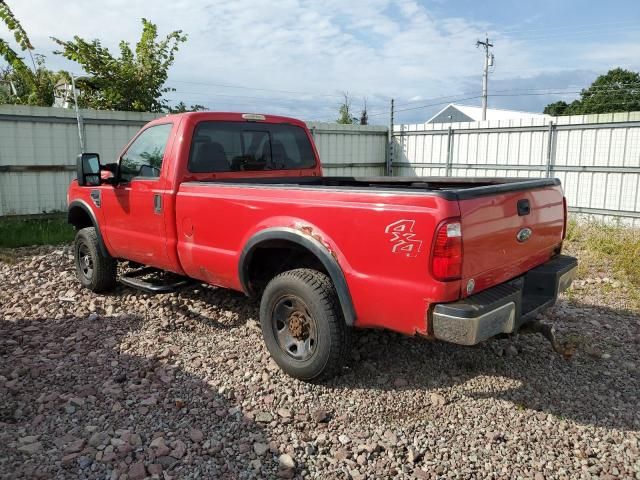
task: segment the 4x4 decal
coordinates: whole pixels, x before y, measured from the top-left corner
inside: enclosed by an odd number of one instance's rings
[[[385,233],[392,235],[389,241],[393,244],[392,249],[392,253],[400,253],[404,254],[408,257],[416,257],[421,250],[423,241],[415,239],[416,235],[413,231],[415,224],[415,220],[403,219],[390,224],[385,229]]]

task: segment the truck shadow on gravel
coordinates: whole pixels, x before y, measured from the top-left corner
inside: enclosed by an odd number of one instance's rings
[[[441,407],[471,399],[478,401],[496,399],[510,402],[515,410],[541,412],[586,425],[632,430],[640,430],[640,410],[637,405],[640,388],[638,341],[640,337],[640,324],[637,316],[607,308],[564,303],[569,315],[561,305],[548,312],[549,320],[556,323],[562,340],[575,345],[575,353],[570,360],[562,358],[541,335],[521,335],[516,343],[505,340],[495,340],[473,347],[465,347],[404,336],[382,331],[362,331],[354,333],[354,348],[346,372],[329,384],[336,389],[366,389],[373,392],[407,391],[422,398],[424,405]],[[396,412],[393,406],[381,414],[408,419],[431,415],[428,408],[421,410],[404,409],[399,405]],[[601,327],[592,322],[600,318]]]
[[[466,398],[481,402],[487,399],[503,400],[511,403],[516,411],[541,412],[587,425],[632,430],[640,429],[637,393],[640,389],[638,341],[640,337],[640,325],[636,317],[628,312],[572,302],[563,301],[546,313],[547,319],[557,327],[561,340],[575,346],[575,353],[568,361],[552,350],[551,345],[540,335],[521,335],[515,343],[505,339],[489,341],[475,347],[464,347],[376,330],[358,330],[354,332],[351,354],[343,374],[327,382],[328,387],[338,390],[364,389],[382,394],[403,391],[423,397],[424,406],[434,402],[457,403]],[[222,289],[204,287],[204,292],[190,291],[181,293],[181,297],[204,302],[215,311],[231,311],[231,326],[221,326],[213,313],[191,317],[215,328],[230,328],[258,318],[258,305],[240,294]],[[429,414],[428,410],[407,411],[401,399],[396,402],[377,402],[373,396],[370,401],[382,407],[387,418],[407,418]],[[283,382],[289,381],[288,377],[282,376]]]
[[[233,391],[219,392],[218,388],[208,383],[205,375],[198,374],[170,350],[149,357],[137,334],[142,322],[139,317],[122,315],[91,320],[69,317],[58,320],[25,319],[14,321],[0,319],[0,478],[119,478],[107,476],[115,470],[132,478],[143,478],[148,474],[166,472],[171,479],[199,473],[199,477],[227,479],[276,476],[277,463],[271,459],[276,451],[269,452],[267,435],[263,427],[243,412]],[[260,442],[266,450],[258,457],[254,452],[254,442]]]
[[[177,306],[176,312],[182,314],[184,318],[189,318],[214,329],[228,330],[245,324],[248,318],[257,318],[258,312],[258,303],[240,292],[207,286],[200,286],[193,289],[188,289],[180,292],[180,301]],[[205,303],[205,309],[195,307]]]
[[[464,398],[477,400],[494,399],[510,402],[516,411],[541,412],[587,425],[634,430],[640,430],[640,413],[638,409],[637,393],[640,389],[638,341],[640,337],[640,326],[636,317],[628,312],[574,302],[562,301],[546,313],[548,319],[559,331],[559,340],[575,346],[575,354],[568,361],[553,351],[549,342],[540,335],[521,335],[515,343],[505,339],[489,341],[474,347],[465,347],[377,330],[358,330],[354,332],[351,354],[343,374],[327,382],[327,386],[339,390],[363,389],[383,393],[406,391],[423,397],[424,405],[434,403],[431,393],[438,393],[435,402],[458,403]],[[258,305],[241,294],[222,289],[203,287],[201,291],[188,290],[179,295],[185,302],[180,308],[193,319],[218,329],[229,329],[258,318]],[[427,410],[407,411],[401,399],[396,403],[378,402],[387,417],[406,418],[430,414]],[[187,306],[190,301],[206,304],[205,314],[195,313]],[[221,311],[231,316],[222,323],[215,313]]]

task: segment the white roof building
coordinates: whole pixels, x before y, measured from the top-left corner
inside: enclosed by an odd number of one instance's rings
[[[476,122],[482,120],[482,107],[457,104],[451,103],[442,109],[424,123],[443,123],[466,122]],[[525,118],[530,119],[539,119],[552,118],[548,115],[544,114],[492,108],[487,108],[486,115],[486,120],[498,120],[521,119]]]

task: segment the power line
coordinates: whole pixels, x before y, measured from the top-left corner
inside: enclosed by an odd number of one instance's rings
[[[187,98],[177,96],[179,97],[165,97],[165,100],[176,103],[181,101],[185,101],[189,103],[202,104],[209,107],[215,106],[215,108],[239,108],[245,110],[250,109],[262,109],[275,110],[273,109],[292,111],[313,109],[318,110],[330,109],[335,110],[334,105],[323,105],[315,106],[307,105],[306,107],[301,105],[289,105],[274,103],[270,103],[246,101],[231,99],[226,99],[222,101],[211,99],[191,100]]]
[[[395,107],[401,107],[413,104],[417,102],[423,102],[427,101],[445,99],[462,96],[467,96],[472,94],[475,95],[480,95],[482,92],[475,91],[473,92],[463,92],[458,94],[441,96],[437,97],[420,98],[415,100],[408,101],[405,103],[399,104],[395,104]]]
[[[574,94],[578,94],[583,92],[581,91],[551,91],[549,92],[532,92],[528,93],[506,94],[494,94],[491,96],[528,96],[549,95],[555,95]],[[617,92],[613,91],[607,94],[613,96],[620,95],[627,95],[627,92]]]
[[[590,89],[600,92],[633,92],[640,89],[640,83],[628,83],[617,86],[605,85],[598,85],[586,87],[582,87],[575,85],[564,87],[530,88],[522,88],[494,90],[494,92],[499,93],[520,92],[525,93],[529,92],[543,94],[569,94],[580,93],[584,90]],[[170,93],[181,95],[186,94],[183,100],[197,101],[216,100],[212,97],[232,98],[265,101],[283,100],[283,97],[271,97],[227,94],[223,94],[176,89]],[[397,104],[397,107],[401,107],[414,104],[414,103],[435,100],[453,99],[456,97],[480,94],[478,92],[470,91],[457,94],[426,98],[409,101],[401,104]],[[314,101],[311,99],[288,99],[294,102],[309,102]],[[193,98],[191,95],[203,98]]]
[[[211,97],[235,98],[242,99],[265,101],[279,101],[286,100],[292,102],[309,102],[316,101],[311,98],[305,99],[270,96],[259,96],[224,94],[204,92],[184,90],[175,88],[171,93],[181,95],[186,94],[185,100],[196,101],[215,100]],[[192,98],[188,95],[193,95],[199,97],[205,97],[203,98]],[[383,103],[379,103],[380,106]]]
[[[189,96],[202,97],[201,100],[214,100],[214,97],[218,97],[236,99],[240,99],[264,101],[280,101],[287,100],[293,102],[304,102],[315,101],[310,98],[308,99],[292,98],[272,96],[257,96],[245,95],[223,94],[206,92],[188,91],[179,89],[175,89],[170,93],[182,95],[187,95],[190,100],[198,100],[198,98],[189,97]]]
[[[335,110],[335,105],[329,104],[318,104],[296,101],[287,103],[275,101],[268,101],[271,99],[264,99],[267,101],[261,101],[239,98],[199,98],[184,96],[177,92],[172,92],[172,94],[164,96],[164,99],[174,103],[183,102],[197,104],[202,104],[208,108],[225,108],[249,110],[279,110],[291,112],[292,111],[307,111],[311,110],[324,111]]]
[[[434,97],[422,98],[408,102],[400,104],[396,104],[396,107],[402,107],[411,105],[415,105],[416,103],[434,100],[438,100],[442,99],[442,102],[433,103],[437,105],[448,103],[455,103],[459,101],[464,101],[467,97],[474,98],[482,98],[482,91],[469,92],[463,92],[459,94],[455,95],[451,95],[439,97]],[[397,110],[395,111],[403,111],[403,109]],[[457,98],[459,97],[464,97],[466,98]],[[380,112],[381,114],[385,112]]]
[[[220,94],[178,90],[180,89],[176,89],[171,92],[172,93],[191,95],[194,95],[198,97],[207,97],[200,100],[214,100],[210,97],[216,97],[233,98],[253,100],[277,100],[283,97],[259,97],[243,95]],[[198,100],[193,98],[185,97],[185,99],[189,99],[191,101]],[[303,100],[297,99],[294,101],[305,101]]]
[[[551,27],[545,26],[540,27],[531,29],[517,29],[495,30],[504,33],[518,33],[536,31],[544,31],[567,30],[566,26]],[[572,28],[581,28],[603,26],[608,26],[633,25],[637,25],[637,22],[633,21],[621,21],[619,22],[606,22],[586,24],[581,24],[573,25]]]
[[[300,91],[296,91],[276,89],[256,87],[251,87],[240,85],[223,84],[208,82],[190,81],[172,80],[171,83],[179,83],[210,86],[225,88],[240,89],[247,90],[264,91],[298,95],[321,97],[327,97],[342,98],[342,94],[314,93]],[[362,95],[354,94],[358,97]]]
[[[440,102],[408,108],[402,109],[395,109],[394,112],[395,113],[426,108],[434,106],[442,105],[458,101],[462,101],[474,99],[481,98],[481,95],[478,95],[470,97],[456,99],[449,101]],[[389,112],[376,112],[378,113],[373,113],[368,116],[376,116],[386,114]]]
[[[454,103],[460,101],[482,98],[482,94],[470,97],[455,99],[450,102],[441,102],[424,105],[403,109],[398,109],[394,112],[400,112],[420,109],[450,103]],[[547,95],[551,95],[559,92],[550,92],[546,93],[534,93],[512,94],[496,94],[492,96],[503,96],[507,97],[516,96],[528,96]],[[563,93],[581,93],[579,92],[560,92]]]
[[[496,35],[505,35],[510,36],[516,34],[522,34],[533,33],[534,36],[539,36],[545,39],[551,31],[551,36],[558,35],[587,34],[618,33],[622,30],[629,29],[634,30],[640,28],[637,21],[616,21],[614,22],[605,22],[581,24],[577,24],[570,27],[564,26],[551,27],[547,26],[542,26],[531,28],[521,28],[501,29],[497,27],[488,31]],[[453,35],[468,33],[468,30],[459,30],[461,31],[448,32]],[[602,29],[597,29],[592,27],[605,27]],[[422,11],[426,11],[419,5]]]
[[[640,31],[639,25],[634,27],[624,27],[611,30],[598,30],[570,31],[546,34],[542,34],[530,36],[526,35],[521,36],[515,35],[503,35],[507,38],[510,38],[514,40],[523,41],[543,40],[551,38],[562,38],[581,37],[595,35],[601,36],[607,34],[619,34],[622,32],[633,32]]]
[[[473,96],[464,98],[459,98],[449,101],[440,102],[427,104],[409,108],[394,110],[394,113],[416,110],[436,106],[468,100],[482,98],[482,95]],[[536,96],[562,94],[571,94],[582,93],[579,91],[575,91],[571,92],[535,92],[529,93],[507,94],[494,94],[491,96],[500,97]],[[600,102],[594,104],[596,105],[603,104],[612,105],[637,104],[637,101],[629,101],[627,102],[616,102],[612,103],[608,102]],[[389,112],[374,112],[368,116],[376,116],[386,114]]]
[[[619,84],[614,86],[610,85],[591,85],[586,87],[582,87],[578,85],[572,85],[564,87],[552,87],[529,89],[530,88],[494,90],[497,92],[533,92],[553,90],[581,89],[582,90],[611,91],[635,91],[640,89],[640,82],[635,83]]]
[[[491,95],[494,96],[500,97],[523,96],[537,96],[544,95],[569,94],[573,94],[582,93],[579,91],[563,91],[561,92],[556,91],[552,92],[538,92],[522,93],[518,93],[508,94],[510,93],[502,94],[498,93]]]
[[[174,101],[183,101],[211,103],[218,103],[220,98],[229,99],[222,104],[239,105],[256,105],[256,100],[260,103],[270,103],[283,100],[277,97],[257,97],[242,95],[204,93],[180,90],[176,90],[167,100]],[[523,96],[570,95],[582,93],[582,90],[577,90],[578,86],[537,89],[508,89],[496,90],[494,96],[514,97]],[[442,100],[412,107],[395,109],[398,113],[451,103],[480,98],[482,95],[477,92],[465,92],[458,94],[416,100],[396,105],[400,107],[409,106],[421,101]],[[599,92],[607,92],[611,96],[623,96],[640,88],[640,83],[626,83],[616,87],[605,85],[587,87],[595,89]],[[372,116],[386,115],[388,111],[378,111],[373,111],[368,115]],[[291,102],[312,102],[312,99],[296,99]],[[325,109],[333,108],[333,105],[325,105],[318,107]],[[190,97],[195,94],[198,98]]]
[[[227,98],[192,98],[178,94],[174,95],[166,96],[165,99],[174,104],[181,102],[204,105],[208,109],[223,109],[253,111],[268,111],[273,113],[284,112],[295,116],[295,112],[304,112],[303,116],[307,116],[310,111],[326,114],[331,111],[336,111],[336,106],[332,104],[318,104],[307,102],[294,101],[285,103],[276,100],[264,99],[267,101],[260,101],[243,99]]]
[[[610,91],[613,92],[624,92],[626,91],[633,92],[640,89],[640,83],[629,83],[625,84],[618,84],[622,87],[614,87],[607,85],[603,85],[583,87],[576,85],[572,85],[565,87],[529,88],[492,90],[498,93],[521,92],[525,93],[530,92],[538,92],[541,94],[569,94],[582,93],[583,90],[594,89],[600,92]],[[396,104],[396,108],[414,104],[418,102],[445,99],[450,99],[451,103],[458,101],[455,97],[474,95],[481,96],[481,92],[475,91],[469,91],[456,94],[436,97],[422,98],[405,102],[401,104]],[[380,115],[386,112],[379,112]]]

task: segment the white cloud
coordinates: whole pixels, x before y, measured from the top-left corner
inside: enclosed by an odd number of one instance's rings
[[[415,98],[427,102],[431,98],[479,90],[483,55],[473,45],[491,26],[470,18],[439,18],[415,0],[320,0],[214,0],[198,3],[182,0],[169,2],[118,0],[69,0],[54,3],[49,0],[32,0],[11,4],[39,51],[50,52],[54,47],[49,35],[67,39],[76,34],[86,39],[100,38],[105,46],[115,49],[120,39],[135,42],[139,36],[141,16],[158,24],[161,34],[180,28],[190,35],[188,42],[182,46],[168,82],[179,90],[170,97],[225,110],[254,110],[288,113],[306,118],[332,119],[337,109],[340,91],[350,91],[357,100],[366,95],[372,112],[385,109],[390,96],[405,102]],[[601,70],[619,59],[637,67],[638,45],[633,42],[617,45],[605,56],[606,45],[587,51],[567,47],[565,39],[554,43],[528,43],[504,36],[495,35],[496,70],[491,79],[505,85],[542,74],[576,69]],[[305,96],[260,90],[230,88],[186,82],[232,85],[309,93]],[[49,55],[49,65],[78,71],[78,67],[60,58]],[[427,117],[427,112],[412,112],[414,118]],[[559,51],[572,55],[565,59]]]
[[[640,57],[640,43],[636,42],[617,42],[608,44],[592,43],[588,44],[583,52],[578,56],[584,61],[590,63],[605,63],[628,68],[637,68]]]

